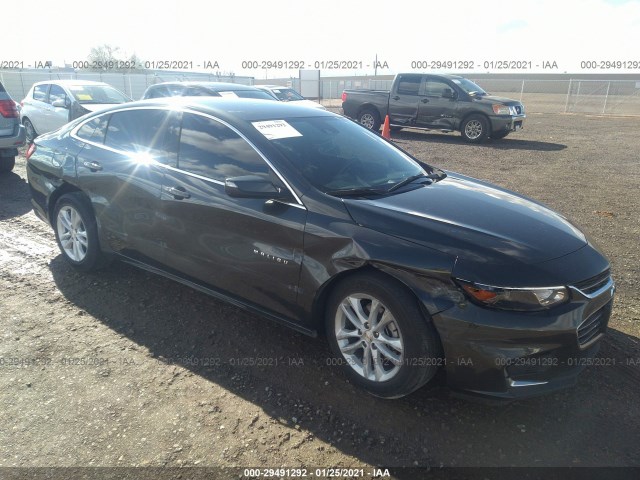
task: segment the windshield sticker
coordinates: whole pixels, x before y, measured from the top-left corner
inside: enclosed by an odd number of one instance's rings
[[[219,92],[218,92],[220,96],[225,97],[234,97],[238,98],[238,97],[234,92],[230,91],[221,91]]]
[[[252,122],[253,126],[269,140],[273,140],[285,138],[301,137],[303,135],[284,120],[271,120],[269,121]]]
[[[76,94],[76,98],[81,101],[89,101],[93,100],[92,96],[88,94]]]

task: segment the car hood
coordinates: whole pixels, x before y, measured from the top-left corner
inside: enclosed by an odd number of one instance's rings
[[[482,103],[497,104],[501,104],[507,106],[512,106],[521,105],[521,102],[508,98],[490,95],[483,96],[473,97],[474,101]]]
[[[561,215],[538,203],[517,194],[471,178],[455,174],[451,174],[443,180],[409,191],[377,199],[344,199],[345,205],[355,222],[368,228],[402,238],[442,252],[475,262],[497,264],[534,264],[560,257],[584,247],[588,241],[581,231]]]

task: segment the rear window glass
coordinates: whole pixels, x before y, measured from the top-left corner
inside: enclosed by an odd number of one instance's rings
[[[86,123],[78,130],[76,135],[81,139],[102,144],[104,141],[110,116],[111,115],[101,115],[103,116],[97,117]]]

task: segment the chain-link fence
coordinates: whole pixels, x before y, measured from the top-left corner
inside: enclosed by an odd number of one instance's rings
[[[148,86],[165,81],[205,81],[239,83],[249,85],[253,85],[253,77],[232,76],[187,72],[160,72],[151,74],[135,73],[79,73],[75,72],[65,73],[0,71],[0,80],[14,100],[19,101],[23,99],[33,84],[40,81],[69,79],[88,80],[104,82],[109,84],[136,100],[140,98]]]
[[[521,100],[528,113],[581,113],[623,115],[640,115],[640,81],[632,80],[583,80],[579,79],[561,80],[517,79],[487,78],[477,79],[469,78],[491,94]],[[254,84],[254,77],[228,76],[202,73],[184,72],[159,72],[151,74],[135,73],[61,73],[0,71],[0,80],[13,98],[19,101],[25,96],[34,82],[59,79],[79,79],[101,81],[111,85],[135,99],[139,99],[149,85],[166,81],[210,81],[239,83],[250,85]],[[360,89],[389,90],[393,81],[388,79],[383,80],[358,77],[337,80],[329,79],[321,79],[321,93],[322,103],[326,106],[340,107],[342,91],[346,89]],[[294,89],[299,90],[299,79],[293,78],[288,81]]]
[[[640,81],[630,80],[544,80],[494,79],[489,78],[477,79],[469,78],[484,89],[494,95],[520,100],[525,106],[526,111],[532,113],[580,113],[622,115],[640,115]],[[324,105],[339,107],[341,103],[340,99],[343,89],[361,89],[390,90],[393,80],[354,79],[323,80],[321,87]]]

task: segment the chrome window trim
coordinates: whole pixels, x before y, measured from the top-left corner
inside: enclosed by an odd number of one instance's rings
[[[81,142],[116,153],[128,156],[129,152],[120,150],[101,144],[81,138],[77,134],[78,130],[87,123],[103,115],[109,115],[125,111],[140,110],[164,110],[184,112],[207,117],[224,125],[233,131],[252,147],[252,148],[275,173],[289,191],[297,203],[282,202],[282,203],[306,210],[306,207],[290,185],[281,174],[260,150],[246,136],[233,126],[225,121],[207,113],[197,111],[190,108],[181,108],[178,110],[170,106],[137,106],[133,107],[125,107],[112,110],[91,117],[75,126],[70,133],[71,137]],[[204,180],[212,182],[217,184],[224,185],[222,181],[208,177],[203,176],[163,164],[154,160],[154,165],[170,169],[177,172],[182,173]]]

